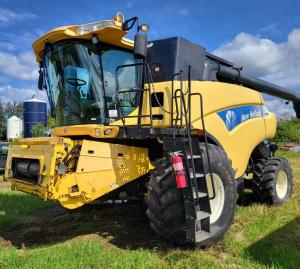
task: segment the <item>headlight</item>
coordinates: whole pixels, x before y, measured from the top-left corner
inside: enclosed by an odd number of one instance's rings
[[[113,26],[114,26],[114,21],[101,21],[99,22],[98,22],[86,24],[79,26],[78,27],[76,31],[78,35],[79,34],[82,35],[90,32],[99,30],[106,27]]]

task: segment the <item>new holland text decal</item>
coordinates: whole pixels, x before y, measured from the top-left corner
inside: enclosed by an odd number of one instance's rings
[[[247,120],[258,117],[262,117],[263,115],[261,106],[239,106],[241,107],[236,107],[221,111],[217,113],[221,118],[224,122],[228,130],[230,131],[232,130],[241,123]]]

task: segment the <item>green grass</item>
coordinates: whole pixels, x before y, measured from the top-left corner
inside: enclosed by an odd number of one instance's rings
[[[30,250],[19,250],[12,249],[0,252],[0,268],[24,268],[28,269],[37,268],[55,268],[59,269],[64,268],[136,268],[139,264],[141,268],[158,268],[162,265],[160,259],[156,257],[155,253],[139,251],[119,250],[107,250],[99,244],[78,239],[70,242],[53,246]]]
[[[0,231],[6,228],[19,224],[23,217],[37,210],[48,207],[54,203],[50,202],[42,202],[41,199],[31,195],[19,192],[14,192],[6,190],[0,192]]]
[[[238,206],[234,222],[224,240],[212,247],[204,250],[193,250],[173,248],[168,246],[162,242],[158,243],[154,246],[146,245],[143,248],[119,243],[123,240],[123,234],[136,234],[145,232],[135,221],[125,223],[127,227],[122,226],[116,215],[113,219],[107,212],[103,213],[103,219],[100,218],[93,222],[93,226],[83,220],[79,220],[82,224],[77,227],[78,234],[73,234],[60,240],[56,239],[52,242],[26,246],[26,243],[20,247],[13,243],[14,246],[0,248],[0,268],[107,268],[300,268],[300,155],[287,153],[293,168],[295,179],[295,187],[294,194],[287,204],[279,207],[256,204]],[[7,191],[0,194],[0,213],[0,227],[7,227],[7,225],[15,225],[21,222],[23,217],[51,204],[45,204],[36,198],[31,196],[19,193],[13,196]],[[1,236],[5,237],[5,233],[0,233],[0,247],[1,245]],[[46,232],[40,236],[50,236]],[[74,224],[74,221],[66,224]],[[59,225],[55,221],[53,225]]]
[[[285,151],[280,150],[276,151],[276,156],[279,156],[284,157],[290,159],[295,158],[297,158],[295,159],[300,158],[300,153],[298,153],[291,151]]]

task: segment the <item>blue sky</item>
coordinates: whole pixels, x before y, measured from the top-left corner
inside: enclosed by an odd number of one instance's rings
[[[300,91],[300,1],[269,0],[265,1],[216,1],[210,0],[188,1],[139,1],[135,0],[123,1],[87,1],[53,0],[49,1],[11,0],[0,0],[0,99],[5,100],[22,100],[32,94],[36,89],[37,69],[31,47],[32,42],[41,34],[53,28],[64,25],[81,24],[104,19],[111,19],[117,11],[122,11],[126,17],[139,16],[140,20],[150,25],[149,39],[156,39],[173,36],[181,36],[204,46],[208,50],[245,66],[248,72],[260,77],[293,89]],[[270,106],[279,104],[277,100],[270,100]]]

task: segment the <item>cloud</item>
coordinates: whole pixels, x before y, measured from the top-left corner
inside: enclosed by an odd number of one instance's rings
[[[16,51],[24,51],[24,49],[30,49],[33,42],[33,41],[37,39],[41,34],[39,29],[22,30],[21,32],[10,31],[6,31],[2,29],[1,31],[0,29],[0,52],[3,51],[9,52]]]
[[[37,98],[46,101],[47,99],[46,93],[38,90],[34,90],[34,87],[30,88],[17,88],[13,87],[10,85],[6,85],[4,86],[0,86],[0,100],[3,102],[14,102],[12,101],[22,102],[26,100],[31,99],[34,94]]]
[[[0,74],[14,78],[16,78],[22,80],[36,80],[38,77],[38,72],[37,65],[35,61],[35,57],[33,53],[29,52],[20,53],[17,55],[12,54],[4,52],[0,52]]]
[[[187,7],[183,8],[178,10],[178,14],[184,16],[188,16],[190,13],[190,9]]]
[[[291,89],[300,89],[300,52],[299,48],[300,40],[300,29],[295,29],[289,33],[286,41],[281,43],[276,43],[269,39],[260,37],[245,33],[240,33],[231,41],[221,45],[221,46],[213,52],[219,56],[235,62],[236,65],[242,65],[245,71],[253,75]]]
[[[297,25],[299,25],[300,19],[300,14],[294,14],[292,15],[286,16],[280,19],[280,18],[275,21],[271,22],[268,24],[264,26],[259,29],[258,30],[259,33],[269,33],[273,35],[277,35],[281,34],[284,30],[285,29],[291,29],[295,27]]]
[[[22,21],[30,19],[34,19],[37,18],[37,15],[30,13],[27,12],[23,13],[17,13],[11,10],[7,9],[0,8],[0,25],[3,26],[8,24]]]
[[[292,103],[286,104],[285,101],[277,99],[273,99],[275,100],[265,100],[265,104],[268,108],[270,111],[275,113],[282,119],[287,119],[295,116],[295,112],[293,108]]]
[[[16,48],[16,45],[10,42],[2,41],[0,39],[0,49],[2,50],[11,51],[16,50],[17,46]]]
[[[238,66],[243,65],[245,72],[246,72],[265,80],[287,88],[295,91],[300,92],[300,52],[299,48],[300,40],[300,29],[293,29],[288,35],[286,40],[281,43],[277,43],[269,39],[256,36],[246,33],[240,33],[231,41],[223,44],[213,52],[219,56],[232,61]],[[275,100],[271,101],[267,101],[268,107],[279,115],[284,115],[288,113],[293,114],[291,106],[285,106],[284,101]]]
[[[259,29],[258,32],[275,32],[273,31],[277,32],[280,25],[280,23],[276,22],[274,23],[272,23],[265,26]]]

